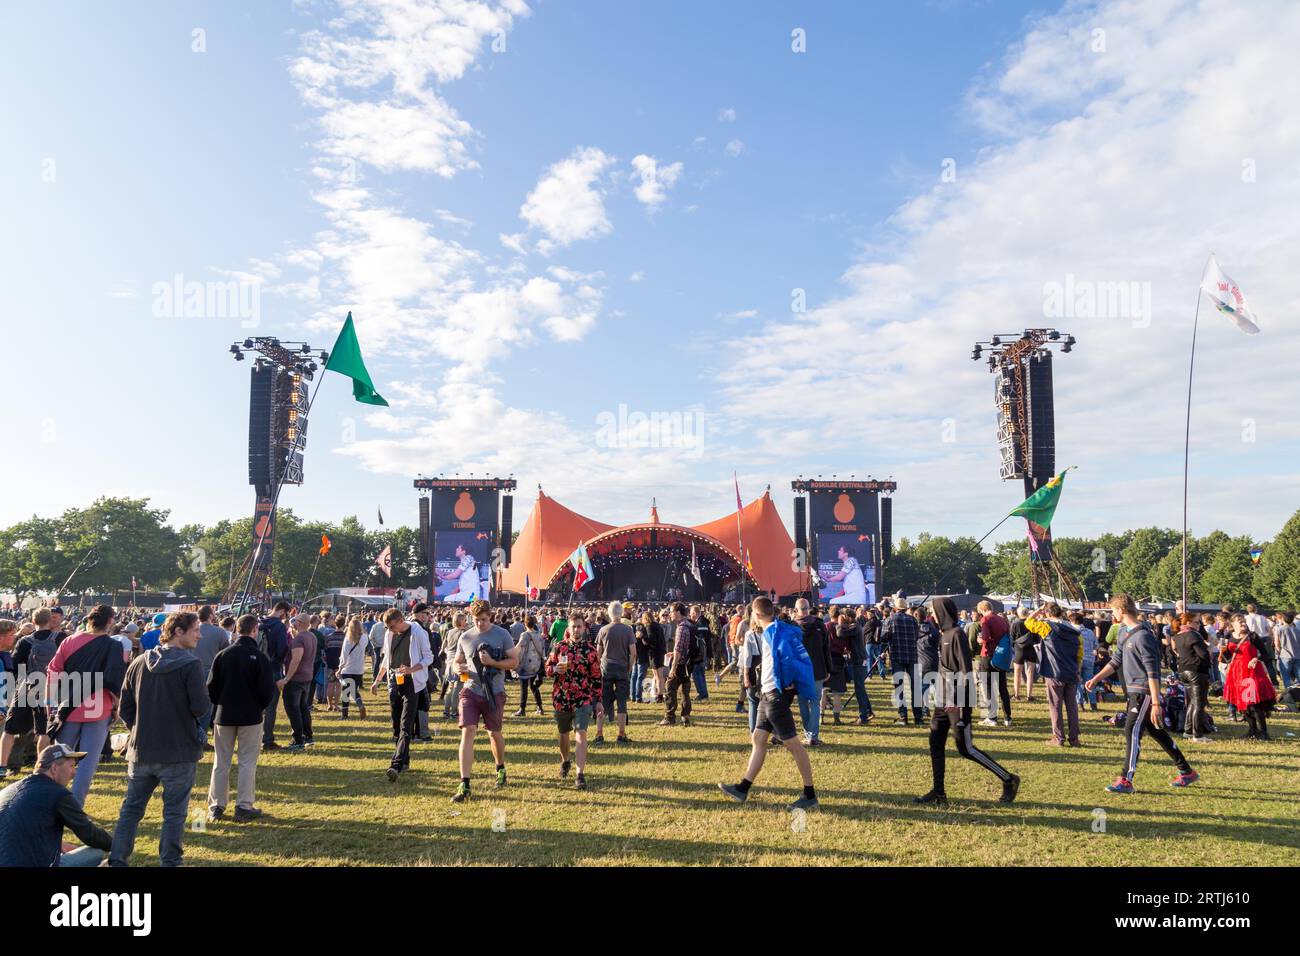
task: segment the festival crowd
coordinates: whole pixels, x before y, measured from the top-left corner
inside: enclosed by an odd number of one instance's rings
[[[826,746],[821,723],[867,725],[878,718],[870,680],[888,684],[876,699],[894,724],[927,728],[933,780],[917,804],[945,805],[946,742],[999,780],[1002,802],[1015,801],[1021,779],[976,745],[974,735],[1013,726],[1012,702],[1033,702],[1040,683],[1050,715],[1050,747],[1081,747],[1080,718],[1108,699],[1125,705],[1105,719],[1123,732],[1123,756],[1110,793],[1133,794],[1143,736],[1153,738],[1177,770],[1172,786],[1189,787],[1200,778],[1182,748],[1224,732],[1211,714],[1211,699],[1223,701],[1225,722],[1245,724],[1245,738],[1267,742],[1269,714],[1300,700],[1300,627],[1290,609],[1267,617],[1253,605],[1211,613],[1144,613],[1122,593],[1102,613],[1070,611],[1054,603],[1007,612],[990,600],[964,612],[945,596],[914,607],[901,595],[875,606],[776,606],[767,596],[737,606],[627,603],[494,609],[483,599],[457,609],[418,603],[357,614],[309,613],[279,601],[267,615],[220,616],[210,607],[143,617],[104,605],[68,619],[58,606],[0,614],[0,776],[10,782],[0,793],[0,866],[126,866],[132,857],[137,829],[154,794],[161,789],[160,863],[179,866],[198,765],[205,751],[214,754],[206,795],[207,822],[256,823],[258,757],[263,751],[303,752],[315,746],[313,727],[328,715],[364,717],[386,697],[393,754],[383,775],[394,784],[412,769],[413,745],[432,741],[431,721],[455,719],[459,728],[457,803],[471,799],[478,727],[487,732],[494,790],[507,787],[506,716],[551,715],[555,723],[559,778],[587,789],[590,747],[604,745],[608,723],[614,746],[630,746],[629,707],[654,708],[662,727],[690,728],[694,704],[720,692],[725,677],[737,674],[735,712],[744,716],[752,749],[741,775],[718,786],[737,803],[746,801],[772,747],[788,750],[803,779],[790,810],[817,809],[811,752]],[[126,759],[126,791],[111,833],[82,809],[101,764]]]

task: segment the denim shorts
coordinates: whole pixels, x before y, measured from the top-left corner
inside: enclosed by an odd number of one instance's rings
[[[555,716],[558,732],[563,734],[575,730],[579,732],[586,731],[593,715],[593,706],[589,704],[578,707],[575,711],[555,710]]]
[[[783,742],[798,736],[791,708],[796,691],[792,688],[781,692],[764,693],[759,700],[757,715],[756,730],[775,735]]]

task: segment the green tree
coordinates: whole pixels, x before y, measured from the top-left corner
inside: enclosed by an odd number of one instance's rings
[[[1300,511],[1296,511],[1287,522],[1272,542],[1266,545],[1256,574],[1255,587],[1261,602],[1273,608],[1300,608]]]
[[[129,587],[133,574],[142,586],[168,588],[176,578],[181,551],[180,536],[167,524],[168,510],[148,508],[148,499],[99,498],[88,509],[67,511],[63,517],[65,550],[77,561],[93,547],[99,555],[98,564],[79,573],[71,586],[74,591],[83,592],[92,589],[106,592]]]
[[[1206,567],[1198,582],[1199,601],[1219,604],[1228,603],[1240,607],[1254,600],[1255,582],[1255,571],[1250,558],[1250,551],[1253,546],[1250,537],[1231,538],[1220,532],[1206,563]]]
[[[1150,597],[1149,574],[1156,565],[1182,537],[1176,530],[1151,527],[1137,530],[1121,554],[1119,564],[1113,579],[1113,593],[1127,593],[1140,600]]]
[[[1031,581],[1029,569],[1029,550],[1027,541],[1018,539],[998,543],[994,548],[988,560],[988,570],[985,576],[985,585],[988,592],[999,594],[1026,593],[1031,590]]]
[[[4,582],[20,598],[31,592],[50,592],[60,587],[83,555],[75,557],[65,549],[66,531],[63,518],[51,519],[34,517],[5,529],[0,539],[3,555]]]

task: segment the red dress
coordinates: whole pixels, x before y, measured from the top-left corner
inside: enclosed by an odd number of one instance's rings
[[[1228,642],[1226,647],[1234,653],[1224,681],[1223,700],[1242,711],[1251,705],[1268,705],[1275,700],[1276,694],[1265,667],[1253,642],[1248,641]],[[1254,667],[1250,666],[1252,662],[1256,662]]]

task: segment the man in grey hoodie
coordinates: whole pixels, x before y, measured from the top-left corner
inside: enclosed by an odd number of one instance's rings
[[[204,741],[201,721],[210,708],[202,664],[194,652],[201,634],[198,616],[187,611],[170,614],[162,628],[159,646],[135,658],[127,669],[118,710],[130,733],[127,755],[127,788],[114,833],[109,864],[124,867],[133,851],[137,827],[156,787],[163,785],[163,821],[159,846],[161,866],[180,866],[183,854],[182,842],[196,769]]]

